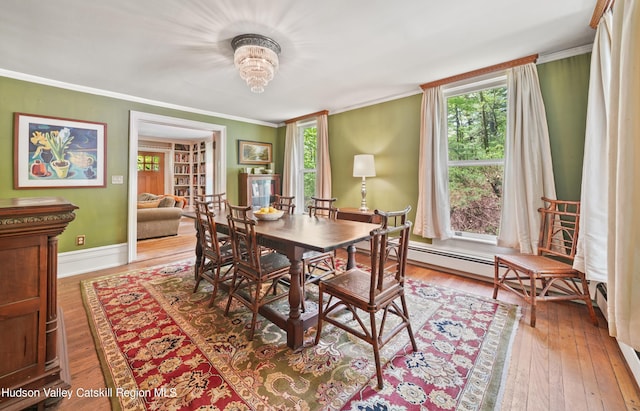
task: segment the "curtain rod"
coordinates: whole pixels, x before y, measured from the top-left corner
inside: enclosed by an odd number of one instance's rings
[[[295,123],[295,122],[313,117],[317,117],[321,115],[328,115],[329,111],[327,110],[324,110],[313,113],[312,113],[294,118],[287,120],[285,120],[285,124]]]
[[[423,90],[434,87],[447,84],[493,72],[510,68],[530,63],[534,63],[538,59],[538,54],[532,55],[513,60],[482,68],[461,74],[434,81],[420,85]]]
[[[606,11],[613,6],[614,0],[597,0],[591,20],[589,24],[592,29],[596,29],[598,25],[601,18]]]

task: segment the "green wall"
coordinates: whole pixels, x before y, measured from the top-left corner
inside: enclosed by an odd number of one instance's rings
[[[354,155],[366,153],[375,155],[376,177],[367,178],[367,204],[370,209],[399,210],[411,205],[413,210],[410,219],[414,219],[418,189],[417,172],[419,156],[419,141],[421,94],[416,95],[380,104],[329,116],[329,142],[332,171],[332,188],[339,207],[359,207],[361,199],[361,179],[352,176]]]
[[[585,131],[591,54],[589,53],[538,65],[538,70],[540,85],[544,100],[549,130],[554,174],[558,198],[568,200],[580,200]]]
[[[62,197],[77,205],[76,218],[59,238],[59,251],[64,252],[109,245],[125,243],[127,239],[128,188],[129,113],[132,110],[227,126],[227,186],[228,196],[231,201],[238,201],[237,176],[240,167],[237,163],[237,140],[250,140],[274,143],[274,152],[280,152],[276,128],[220,118],[69,90],[7,78],[0,76],[0,169],[0,194],[1,198],[51,196]],[[105,188],[30,189],[13,189],[13,116],[15,112],[107,123],[107,172]],[[111,175],[123,175],[125,180],[123,185],[111,185]],[[80,234],[86,234],[86,245],[79,247],[75,245],[75,237]],[[281,167],[276,157],[276,168]]]
[[[79,206],[76,219],[60,237],[59,250],[63,252],[127,242],[129,115],[130,110],[182,118],[227,126],[227,190],[230,201],[238,201],[237,173],[240,167],[237,163],[237,139],[273,142],[276,172],[282,172],[284,151],[285,127],[275,128],[89,94],[0,77],[0,196],[5,197],[61,196]],[[418,191],[417,173],[419,154],[419,137],[421,93],[412,96],[328,116],[333,192],[340,207],[358,207],[360,203],[360,179],[352,177],[353,155],[370,152],[376,156],[377,177],[367,179],[367,200],[369,207],[391,210],[412,206],[410,218],[414,220]],[[13,190],[13,112],[17,112],[107,123],[107,188]],[[539,65],[538,70],[548,121],[558,198],[579,199],[582,168],[590,53]],[[76,247],[73,240],[79,234],[86,234],[86,246]],[[111,175],[125,175],[124,185],[111,185]]]

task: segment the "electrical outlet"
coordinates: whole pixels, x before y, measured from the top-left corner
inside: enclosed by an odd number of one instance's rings
[[[78,235],[76,238],[76,244],[77,246],[81,246],[85,244],[85,235]]]

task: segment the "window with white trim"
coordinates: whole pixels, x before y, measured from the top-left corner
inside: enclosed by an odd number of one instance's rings
[[[316,195],[317,157],[318,148],[317,135],[317,122],[315,119],[311,121],[301,122],[297,124],[298,129],[299,147],[301,147],[300,154],[301,158],[299,163],[301,167],[299,174],[300,181],[298,185],[303,190],[302,194],[304,199],[303,207],[300,207],[300,211],[304,211],[312,196]]]
[[[507,124],[507,92],[506,77],[502,76],[466,85],[445,89],[444,94],[447,104],[448,130],[448,162],[450,213],[451,228],[457,238],[465,238],[495,241],[498,233],[500,222],[504,168],[505,140]]]

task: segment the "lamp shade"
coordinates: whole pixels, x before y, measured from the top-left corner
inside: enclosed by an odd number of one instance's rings
[[[360,154],[354,156],[353,171],[353,177],[372,177],[376,176],[374,157],[372,154]]]

